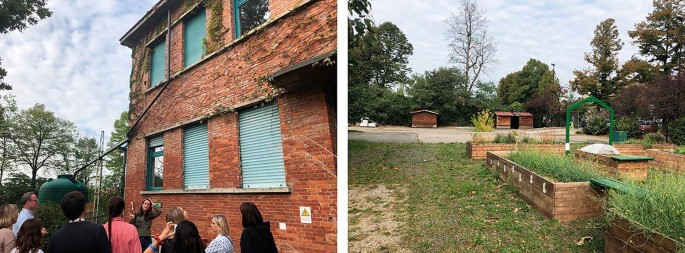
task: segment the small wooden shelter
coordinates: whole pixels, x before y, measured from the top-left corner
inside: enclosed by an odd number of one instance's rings
[[[439,113],[427,110],[418,110],[420,111],[415,111],[411,112],[412,116],[412,127],[415,128],[436,128],[437,126],[437,118]]]
[[[495,128],[502,129],[529,129],[533,128],[533,114],[526,112],[495,112]]]

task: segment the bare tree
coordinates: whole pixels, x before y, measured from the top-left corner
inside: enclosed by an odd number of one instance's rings
[[[449,45],[452,50],[450,54],[450,61],[458,65],[460,65],[467,78],[467,90],[472,93],[480,74],[487,70],[488,65],[495,63],[494,55],[496,52],[496,44],[493,38],[488,36],[487,30],[489,21],[485,16],[485,11],[479,8],[475,0],[462,0],[460,9],[457,13],[453,13],[445,21],[449,27],[446,34],[449,41]]]

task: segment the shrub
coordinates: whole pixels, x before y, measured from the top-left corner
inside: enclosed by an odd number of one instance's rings
[[[516,135],[513,133],[504,134],[498,133],[495,137],[493,141],[493,143],[516,143]]]
[[[494,124],[493,120],[493,116],[488,109],[484,109],[484,110],[478,113],[472,117],[472,123],[474,124],[475,128],[474,132],[490,132],[493,130]]]
[[[472,143],[485,143],[486,141],[486,139],[484,137],[477,133],[473,133],[472,136]]]
[[[639,137],[642,133],[642,132],[639,128],[639,123],[636,119],[626,118],[620,118],[616,123],[615,131],[626,131],[628,136],[628,138],[634,139]]]
[[[514,162],[543,176],[562,182],[584,182],[600,176],[593,168],[592,164],[578,162],[571,156],[562,156],[555,154],[550,154],[532,150],[524,150],[511,153],[508,158]]]
[[[683,117],[675,120],[669,124],[669,137],[671,140],[671,142],[677,145],[685,145],[685,117]]]
[[[607,124],[603,118],[598,116],[592,116],[588,121],[587,125],[583,128],[583,132],[586,134],[591,135],[604,135],[608,133],[608,128]]]
[[[665,143],[666,139],[664,135],[662,133],[658,132],[656,133],[649,133],[644,136],[643,140],[643,144],[649,145],[652,144],[660,144]]]
[[[43,225],[46,229],[47,233],[43,240],[43,247],[44,249],[48,248],[51,239],[53,234],[60,228],[65,224],[69,222],[67,218],[63,214],[61,207],[58,203],[50,202],[46,202],[44,203],[40,203],[35,212],[35,218],[37,218],[43,222]]]
[[[685,180],[685,175],[673,173],[657,172],[650,172],[648,179],[640,183],[632,183],[637,187],[644,189],[648,193],[619,193],[614,191],[610,191],[607,206],[607,214],[612,218],[621,218],[631,220],[636,225],[640,227],[647,233],[657,232],[665,236],[672,238],[681,244],[685,243],[685,211],[685,184],[681,183]]]
[[[678,146],[680,147],[676,147],[675,152],[675,153],[680,154],[681,154],[685,155],[685,146]]]

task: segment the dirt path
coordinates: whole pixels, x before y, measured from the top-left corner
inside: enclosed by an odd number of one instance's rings
[[[405,247],[409,246],[402,242],[402,228],[404,225],[402,216],[403,210],[406,210],[405,202],[406,204],[407,189],[397,185],[351,185],[348,193],[349,201],[349,229],[349,252],[357,253],[376,252],[397,252],[402,253],[411,251]]]

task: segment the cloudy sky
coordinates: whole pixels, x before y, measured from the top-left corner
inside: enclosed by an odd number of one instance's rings
[[[558,1],[480,0],[478,5],[486,11],[486,17],[490,20],[489,33],[499,45],[496,57],[498,63],[483,80],[497,82],[509,73],[520,71],[530,58],[535,58],[551,66],[554,62],[556,72],[561,84],[566,86],[573,77],[572,71],[590,66],[583,60],[584,52],[591,52],[590,42],[594,35],[594,29],[602,21],[608,18],[614,18],[624,46],[619,55],[619,59],[622,63],[638,52],[637,47],[632,45],[627,31],[634,29],[634,24],[643,21],[652,10],[652,0],[570,0]],[[410,66],[414,72],[422,73],[426,71],[449,65],[449,49],[445,34],[447,27],[444,21],[452,12],[457,13],[460,0],[413,1],[409,0],[372,0],[372,14],[377,25],[386,21],[394,23],[403,31],[414,47],[413,56],[409,57]]]
[[[119,44],[119,40],[158,0],[48,0],[48,8],[53,12],[52,16],[21,32],[14,31],[6,34],[0,34],[0,58],[2,58],[2,67],[8,71],[5,81],[12,85],[13,90],[8,93],[15,95],[19,109],[26,109],[37,103],[43,103],[60,118],[68,120],[76,124],[81,134],[94,137],[99,140],[100,131],[104,131],[107,139],[113,129],[113,121],[119,117],[121,112],[128,109],[129,78],[131,66],[131,49]]]

